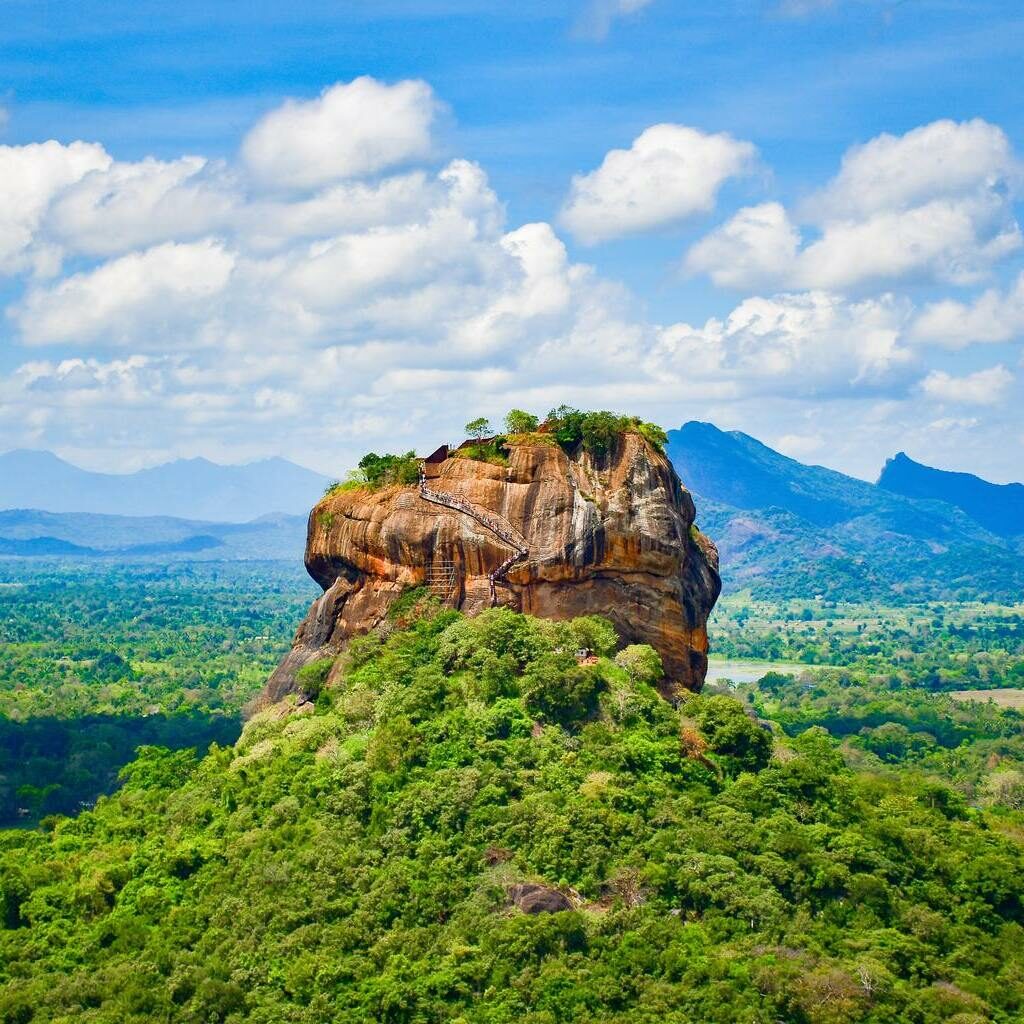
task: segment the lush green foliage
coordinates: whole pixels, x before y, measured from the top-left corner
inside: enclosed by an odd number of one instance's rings
[[[558,442],[551,434],[538,431],[505,435],[504,440],[505,447],[523,446],[544,447],[559,447]]]
[[[750,658],[842,667],[859,678],[873,677],[889,688],[919,687],[931,690],[949,690],[1024,686],[1024,606],[935,603],[890,607],[884,605],[812,600],[777,602],[750,599],[747,595],[730,595],[719,600],[710,623],[716,654],[729,658]]]
[[[585,450],[599,457],[609,452],[621,434],[628,431],[640,433],[659,451],[664,451],[667,440],[667,433],[655,424],[645,422],[634,416],[624,416],[606,411],[583,411],[563,404],[548,413],[542,424],[537,416],[519,409],[514,409],[507,413],[504,422],[507,434],[517,437],[533,435],[540,429],[546,432],[539,437],[551,436],[569,452],[582,445]],[[482,417],[466,424],[466,432],[477,441],[476,445],[461,450],[459,455],[494,462],[503,458],[505,437],[499,434],[489,445],[482,444],[483,439],[492,429],[488,420]]]
[[[485,437],[492,432],[492,428],[490,422],[486,417],[478,417],[465,424],[465,430],[468,435],[473,438],[479,443]]]
[[[620,434],[627,431],[634,431],[641,434],[659,451],[663,451],[668,439],[665,431],[655,424],[645,422],[636,417],[619,415],[606,411],[585,412],[566,405],[562,405],[550,411],[544,421],[545,428],[551,431],[563,447],[570,449],[580,444],[588,451],[599,456],[609,451]]]
[[[780,606],[731,598],[723,600],[712,625],[716,647],[736,657],[780,658],[810,666],[780,665],[753,684],[737,688],[761,715],[779,723],[792,736],[812,727],[824,727],[838,741],[849,764],[877,771],[913,772],[954,786],[971,804],[1015,810],[1024,809],[1024,714],[1011,705],[1024,703],[1024,619],[1019,608],[974,605],[877,608],[804,602]],[[984,698],[989,694],[1006,696],[1005,707]]]
[[[237,714],[207,714],[196,712],[182,712],[172,715],[86,715],[73,720],[43,716],[16,722],[0,718],[0,826],[30,825],[51,814],[73,815],[90,805],[99,795],[116,789],[120,769],[134,758],[137,747],[151,744],[173,749],[192,748],[202,753],[214,742],[224,744],[236,741],[241,727]]]
[[[989,702],[965,702],[917,688],[891,689],[883,682],[832,669],[798,676],[770,673],[754,687],[744,687],[759,713],[776,721],[792,736],[812,727],[822,727],[839,740],[849,763],[878,770],[887,765],[921,772],[957,788],[967,800],[977,805],[995,804],[1012,809],[1024,809],[1020,795],[999,786],[1005,773],[1024,771],[1024,713]]]
[[[486,440],[480,440],[455,450],[450,454],[455,458],[462,458],[491,463],[497,465],[508,465],[508,451],[503,434]]]
[[[236,748],[216,748],[202,761],[147,748],[127,772],[124,790],[46,832],[6,832],[1,845],[0,1018],[12,1021],[347,1022],[505,1024],[792,1021],[813,1024],[1018,1020],[1024,1009],[1023,851],[951,790],[915,776],[849,769],[825,731],[814,727],[777,744],[738,702],[725,696],[692,697],[674,709],[628,667],[650,657],[577,665],[577,647],[610,654],[608,626],[596,620],[555,625],[495,609],[469,621],[411,600],[406,628],[354,642],[340,677],[307,714],[265,713],[250,723]],[[528,917],[508,908],[509,886],[537,879],[568,894],[575,910]]]
[[[664,451],[668,434],[655,424],[645,422],[636,417],[618,415],[607,411],[585,412],[563,405],[549,412],[542,426],[548,433],[537,438],[552,436],[568,451],[581,445],[594,455],[601,456],[608,452],[619,435],[626,431],[638,432],[660,451]],[[326,488],[325,495],[351,490],[368,488],[373,489],[394,484],[409,485],[417,482],[421,463],[415,453],[378,455],[371,452],[364,456],[343,482],[334,482]],[[452,456],[503,465],[509,464],[506,436],[501,434],[488,438],[493,428],[487,417],[479,417],[465,424],[465,430],[474,443],[452,451]],[[541,424],[537,416],[514,408],[504,417],[507,434],[520,439],[536,433]]]
[[[180,564],[164,567],[72,561],[53,562],[0,560],[0,812],[0,822],[32,821],[42,814],[73,811],[115,785],[117,772],[139,744],[207,747],[211,740],[228,742],[238,734],[237,714],[283,654],[293,626],[318,588],[292,563],[254,562]]]
[[[46,715],[69,719],[90,714],[128,715],[187,712],[235,712],[253,695],[284,651],[295,625],[318,590],[300,566],[279,562],[177,564],[163,567],[72,561],[51,562],[0,560],[0,716],[18,721]]]
[[[371,452],[363,456],[358,463],[358,468],[350,472],[344,481],[331,484],[325,491],[325,496],[341,491],[369,488],[373,489],[393,485],[407,485],[416,483],[419,477],[420,462],[415,452],[410,451],[402,455],[388,453],[381,455]]]
[[[300,691],[311,699],[317,699],[322,691],[333,664],[333,659],[327,658],[314,661],[302,667],[296,674],[296,682]]]
[[[540,424],[539,418],[531,413],[518,409],[512,409],[505,415],[504,424],[507,434],[523,434],[535,432]]]
[[[647,645],[639,644],[626,646],[615,656],[615,662],[620,668],[624,669],[633,681],[645,683],[650,686],[655,686],[663,680],[664,674],[664,669],[661,657],[653,648]]]

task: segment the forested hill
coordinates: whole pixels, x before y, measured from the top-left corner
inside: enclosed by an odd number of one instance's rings
[[[994,484],[968,473],[942,471],[916,462],[901,452],[886,462],[878,482],[880,488],[911,498],[937,499],[958,507],[992,532],[1007,537],[1024,535],[1024,483]]]
[[[1024,854],[987,811],[971,811],[954,791],[912,775],[851,771],[824,730],[813,728],[792,739],[755,721],[730,697],[688,695],[677,709],[654,692],[660,670],[651,648],[633,647],[611,658],[615,637],[599,619],[550,624],[496,608],[472,620],[422,605],[382,634],[353,642],[342,677],[312,703],[271,708],[249,723],[237,747],[215,748],[205,758],[146,747],[124,773],[125,788],[79,816],[0,836],[0,1020],[25,1022],[273,1022],[529,1024],[798,1021],[810,1024],[1016,1021],[1024,1008],[1019,952],[1024,942]],[[582,645],[597,653],[583,665],[571,654]]]
[[[690,422],[669,434],[668,453],[684,483],[694,492],[700,526],[716,541],[721,555],[723,584],[727,592],[749,587],[762,595],[780,597],[823,595],[846,600],[897,599],[933,600],[958,598],[1015,600],[1024,587],[1024,546],[992,532],[961,509],[943,501],[907,497],[823,467],[803,465],[741,432],[725,432],[708,423]]]

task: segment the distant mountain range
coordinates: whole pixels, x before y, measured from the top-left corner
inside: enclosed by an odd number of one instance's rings
[[[92,513],[128,516],[167,516],[198,520],[241,523],[269,514],[306,515],[329,481],[326,477],[278,457],[242,465],[224,466],[200,458],[180,460],[129,474],[96,473],[78,468],[47,451],[14,450],[0,456],[0,509],[34,509],[57,513]]]
[[[38,556],[166,561],[212,559],[227,560],[282,559],[301,564],[306,536],[307,516],[268,515],[247,523],[235,524],[188,520],[166,516],[148,517],[122,516],[86,513],[52,513],[35,510],[0,510],[0,555],[28,557]]]
[[[924,600],[948,598],[1019,600],[1024,588],[1024,524],[1010,516],[984,516],[974,496],[980,485],[1004,493],[1003,488],[966,475],[919,468],[942,479],[942,489],[933,481],[931,491],[910,496],[895,492],[900,482],[886,467],[884,488],[819,466],[807,466],[783,455],[742,432],[724,432],[708,423],[690,422],[669,434],[668,452],[684,483],[694,493],[700,525],[719,543],[726,590],[748,588],[763,595],[881,600],[895,596]]]
[[[699,525],[719,544],[725,588],[778,597],[823,597],[869,600],[997,599],[1018,601],[1024,590],[1024,485],[995,485],[966,473],[949,473],[921,465],[901,453],[887,463],[877,485],[788,458],[749,436],[695,421],[669,433],[668,453],[697,504]],[[307,512],[323,492],[327,478],[279,458],[238,466],[220,466],[202,459],[181,461],[127,475],[89,473],[44,452],[15,451],[0,457],[0,506],[12,507],[0,513],[0,555],[166,560],[280,558],[299,561],[303,555]]]

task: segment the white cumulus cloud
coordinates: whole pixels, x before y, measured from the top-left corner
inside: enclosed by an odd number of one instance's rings
[[[707,273],[715,284],[722,287],[742,288],[775,281],[795,263],[800,239],[799,231],[791,222],[782,203],[770,202],[756,206],[743,208],[724,225],[703,238],[690,249],[685,260],[685,269],[691,273]]]
[[[1024,272],[1006,292],[990,288],[969,303],[945,299],[927,305],[916,318],[911,333],[915,340],[955,349],[978,343],[1001,343],[1024,337]]]
[[[279,450],[339,475],[370,446],[406,449],[455,435],[471,413],[496,415],[513,404],[541,412],[561,402],[639,412],[670,425],[695,414],[736,426],[744,415],[795,456],[821,451],[853,460],[850,432],[864,428],[884,449],[897,426],[963,418],[953,402],[1019,391],[1019,381],[1001,365],[982,378],[928,375],[929,343],[950,345],[1016,339],[1022,284],[959,303],[935,302],[921,310],[887,290],[851,298],[837,292],[843,269],[809,252],[831,234],[853,245],[852,226],[905,214],[925,220],[943,203],[962,211],[969,200],[1002,216],[1001,182],[1012,180],[994,143],[979,163],[998,168],[993,184],[964,195],[961,177],[919,187],[883,174],[885,203],[853,202],[867,174],[855,159],[815,199],[823,231],[777,202],[749,207],[693,250],[690,264],[730,288],[755,280],[758,287],[722,314],[698,322],[652,323],[631,290],[575,260],[551,223],[512,223],[481,166],[460,158],[434,169],[430,144],[366,150],[358,160],[338,140],[353,142],[318,100],[280,108],[282,128],[330,122],[325,166],[316,147],[302,151],[293,168],[239,158],[218,162],[198,155],[116,162],[97,144],[0,147],[0,225],[0,274],[6,274],[8,354],[28,345],[47,354],[0,372],[0,446],[28,445],[101,453],[111,468],[186,453],[238,461]],[[589,176],[575,213],[616,234],[669,222],[709,207],[724,178],[752,166],[751,145],[670,125],[652,129]],[[404,138],[410,96],[437,103],[417,82],[408,89],[372,83],[395,103],[394,126],[386,107],[378,109],[374,139]],[[955,444],[998,451],[984,422]],[[881,259],[882,245],[863,240],[859,258]],[[930,267],[948,258],[948,248],[932,250]],[[1006,400],[999,414],[1011,417],[1019,405]],[[972,231],[983,216],[970,206]],[[969,229],[959,244],[972,251]]]
[[[691,248],[683,264],[692,273],[707,273],[717,284],[738,288],[773,286],[843,290],[863,285],[913,279],[969,284],[982,279],[992,267],[1024,245],[1024,238],[1014,216],[1011,197],[1021,177],[1005,134],[997,127],[976,119],[968,122],[937,121],[899,136],[883,135],[847,152],[835,179],[793,213],[776,202],[743,209]]]
[[[241,199],[223,168],[200,157],[188,156],[168,162],[148,158],[135,163],[116,162],[90,172],[59,194],[48,210],[42,229],[50,240],[70,253],[104,256],[164,241],[202,236],[227,224]]]
[[[267,114],[252,128],[243,141],[242,156],[251,173],[263,184],[275,188],[312,188],[341,180],[370,176],[402,164],[428,157],[432,150],[431,127],[441,107],[428,83],[407,79],[390,86],[365,75],[348,83],[334,84],[313,101],[292,100]]]
[[[154,335],[166,344],[165,331],[189,311],[197,311],[212,297],[224,289],[236,259],[217,242],[208,240],[192,243],[165,243],[139,253],[132,253],[100,265],[96,269],[67,277],[54,286],[36,286],[11,313],[27,344],[92,341],[101,338],[110,344],[144,344]]]
[[[994,405],[1002,401],[1014,380],[1014,375],[1001,364],[963,376],[954,376],[939,370],[932,371],[921,381],[921,388],[928,397],[938,401],[960,404],[981,405]]]
[[[37,247],[34,260],[30,252],[41,219],[53,198],[63,189],[79,180],[91,171],[108,167],[113,162],[101,145],[75,141],[68,146],[52,141],[21,146],[0,146],[0,274],[18,272],[33,263],[40,269],[49,269],[47,254]]]
[[[834,393],[885,383],[900,375],[914,361],[913,351],[904,344],[902,337],[910,305],[890,295],[854,303],[826,291],[747,298],[723,320],[712,318],[699,328],[682,323],[662,329],[652,356],[657,363],[697,377],[723,376],[741,383],[749,391],[771,390],[775,393],[805,394]]]
[[[901,136],[884,133],[862,145],[851,147],[843,157],[839,173],[811,203],[830,218],[863,217],[878,212],[911,208],[939,197],[953,198],[980,191],[987,192],[1002,182],[1017,178],[1019,172],[1009,141],[1002,129],[979,118],[964,122],[941,120],[913,129]]]
[[[666,225],[713,209],[720,186],[729,178],[750,171],[756,156],[755,146],[724,133],[712,134],[678,124],[657,124],[640,133],[628,150],[616,149],[607,153],[599,167],[590,173],[575,176],[560,215],[560,222],[582,241],[589,244]]]

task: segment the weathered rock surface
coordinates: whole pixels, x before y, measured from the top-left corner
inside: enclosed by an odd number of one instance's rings
[[[509,903],[526,914],[555,913],[573,909],[573,904],[569,897],[558,890],[538,883],[526,883],[515,884],[509,891]]]
[[[649,643],[661,653],[666,669],[665,693],[701,687],[707,665],[706,621],[720,590],[717,552],[712,542],[694,529],[695,506],[667,459],[637,434],[623,434],[613,451],[599,460],[582,450],[571,458],[560,447],[540,444],[513,447],[508,467],[454,457],[428,467],[428,490],[465,502],[464,508],[451,508],[426,499],[418,486],[338,492],[323,499],[310,514],[305,561],[309,573],[325,589],[299,628],[292,649],[268,681],[261,700],[275,701],[296,688],[295,673],[308,662],[340,653],[349,638],[380,625],[393,601],[407,588],[427,583],[451,605],[472,615],[494,603],[537,616],[558,619],[598,613],[615,623],[624,643]],[[489,577],[515,555],[518,546],[527,551],[491,584]]]

